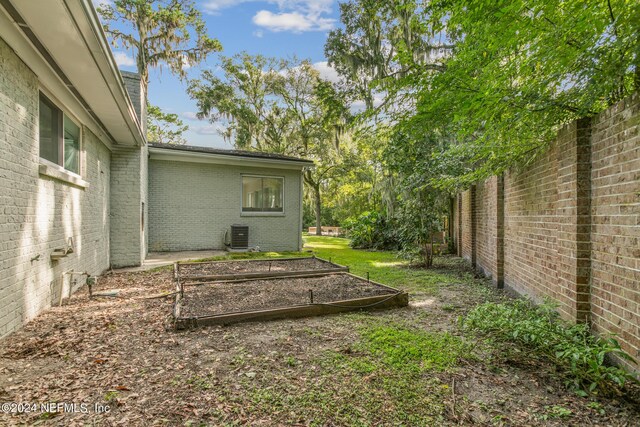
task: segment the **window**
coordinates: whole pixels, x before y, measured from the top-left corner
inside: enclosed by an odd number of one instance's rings
[[[58,108],[45,96],[41,92],[39,107],[39,131],[40,157],[51,162],[61,166],[68,171],[80,174],[80,140],[81,136],[80,127]]]
[[[284,178],[280,177],[275,177],[243,176],[242,179],[243,186],[242,207],[242,212],[255,212],[278,213],[283,213],[283,196]]]

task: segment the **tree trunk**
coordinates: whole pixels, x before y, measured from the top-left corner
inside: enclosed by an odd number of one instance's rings
[[[432,264],[432,246],[428,243],[423,243],[422,246],[422,251],[424,267],[427,268],[431,268]]]
[[[321,216],[321,200],[320,189],[319,185],[313,188],[314,192],[315,206],[316,228],[316,235],[321,237],[322,233],[321,226],[322,225]]]

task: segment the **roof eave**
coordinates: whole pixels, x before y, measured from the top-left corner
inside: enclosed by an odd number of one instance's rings
[[[181,150],[151,146],[149,148],[150,158],[153,160],[160,160],[179,161],[197,163],[204,163],[254,167],[262,167],[282,169],[291,169],[300,170],[314,167],[313,161],[269,158],[262,158],[250,156],[244,156],[236,154],[223,154]]]

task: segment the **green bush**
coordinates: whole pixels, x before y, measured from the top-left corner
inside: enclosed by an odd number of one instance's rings
[[[552,305],[547,303],[537,306],[526,300],[517,300],[507,303],[485,303],[472,310],[461,322],[464,329],[489,334],[499,340],[515,342],[538,354],[554,361],[567,373],[567,386],[583,396],[590,394],[618,394],[628,381],[638,381],[635,377],[621,368],[607,364],[606,357],[612,355],[636,363],[634,359],[622,350],[616,339],[597,337],[591,334],[588,326],[584,324],[570,325],[560,320]]]
[[[354,248],[363,249],[376,249],[380,250],[385,249],[387,250],[398,249],[398,243],[396,235],[390,223],[383,214],[375,211],[367,211],[354,218],[350,218],[345,221],[343,225],[347,232],[347,236],[351,239],[350,246]]]

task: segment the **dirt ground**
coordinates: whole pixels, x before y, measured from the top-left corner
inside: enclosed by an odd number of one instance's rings
[[[207,262],[187,264],[181,264],[179,268],[181,276],[223,275],[230,274],[237,274],[251,272],[263,272],[302,271],[311,270],[330,269],[335,267],[334,264],[312,257],[303,259],[280,260],[276,259],[272,260],[258,261],[254,260],[242,261]]]
[[[325,303],[394,293],[393,291],[350,275],[337,273],[319,277],[297,278],[287,278],[213,283],[196,286],[185,286],[182,310],[182,317],[211,315],[231,312],[277,308],[310,303],[310,290],[313,295],[313,303]]]
[[[614,398],[582,398],[567,390],[553,365],[523,353],[516,348],[494,348],[475,338],[461,336],[456,320],[478,302],[505,298],[480,279],[463,279],[469,273],[445,272],[451,279],[439,282],[437,291],[414,292],[408,308],[363,313],[205,328],[182,332],[171,330],[169,322],[173,298],[146,298],[173,290],[172,271],[162,271],[111,275],[100,280],[98,290],[120,288],[119,298],[89,300],[85,290],[78,291],[64,306],[46,311],[19,331],[0,341],[0,401],[39,405],[48,402],[85,404],[86,408],[30,407],[20,414],[0,413],[0,425],[118,425],[127,426],[172,425],[247,425],[258,426],[293,425],[571,425],[640,426],[640,412],[636,392]],[[453,368],[403,375],[391,370],[375,370],[375,357],[366,355],[359,344],[371,324],[391,328],[398,324],[431,334],[445,332],[475,346]]]

